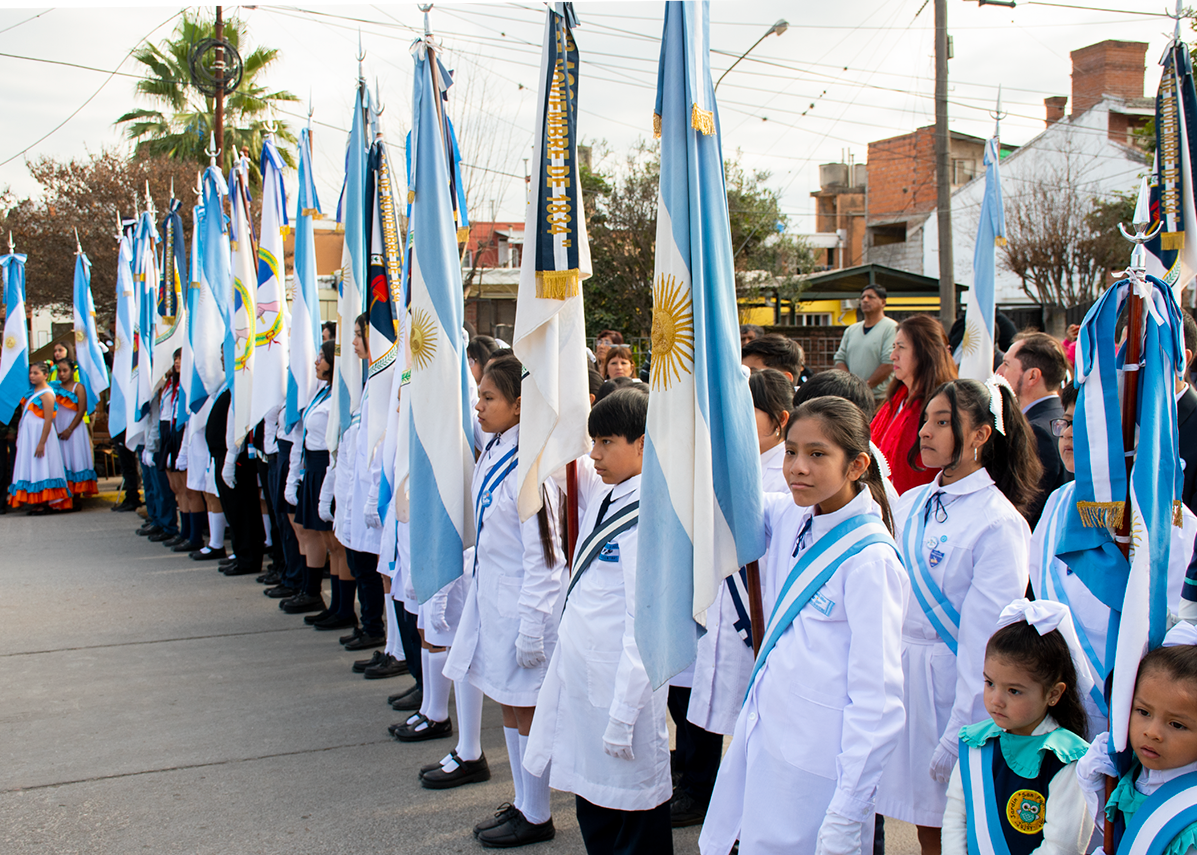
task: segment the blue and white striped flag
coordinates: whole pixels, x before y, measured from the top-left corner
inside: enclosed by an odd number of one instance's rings
[[[661,133],[661,164],[653,293],[652,374],[643,467],[637,585],[636,641],[653,685],[658,687],[694,662],[698,628],[724,577],[764,553],[759,455],[751,395],[741,369],[735,283],[724,171],[709,63],[709,3],[667,2],[661,52],[656,113]]]
[[[187,384],[188,408],[196,414],[223,383],[222,348],[224,336],[223,322],[215,296],[205,274],[204,265],[205,212],[202,201],[193,208],[192,246],[187,306],[187,322],[190,359],[190,371],[184,374]]]
[[[132,377],[135,345],[134,322],[136,307],[132,269],[132,245],[129,235],[122,233],[119,244],[116,279],[116,306],[113,363],[109,404],[109,434],[115,437],[125,432],[127,427],[137,420],[132,412],[136,396]]]
[[[256,303],[258,278],[256,246],[249,209],[249,160],[243,155],[234,168],[230,189],[231,194],[232,310],[232,327],[235,344],[235,357],[231,373],[232,397],[229,413],[229,436],[238,446],[257,423],[254,418],[257,318]],[[226,376],[230,369],[226,363]]]
[[[173,352],[183,347],[186,336],[184,285],[186,278],[186,246],[179,209],[182,203],[171,197],[167,213],[161,224],[162,248],[156,292],[156,304],[154,314],[154,340],[152,388],[156,391],[173,368]]]
[[[231,384],[236,356],[236,347],[232,319],[232,298],[233,292],[231,258],[231,244],[228,226],[224,212],[224,201],[230,191],[221,170],[216,166],[210,166],[203,175],[203,232],[202,245],[203,283],[209,287],[219,320],[222,368],[218,385],[209,385],[209,378],[204,379],[209,396],[215,394],[220,387]]]
[[[2,347],[0,351],[0,422],[10,421],[20,402],[30,388],[29,377],[29,339],[25,303],[25,254],[10,253],[0,256],[0,271],[3,275],[3,285],[6,311]]]
[[[134,275],[138,325],[136,331],[138,338],[138,346],[135,357],[135,369],[137,397],[136,404],[137,420],[145,431],[155,389],[154,382],[153,356],[157,314],[158,265],[157,246],[161,239],[151,210],[141,214],[134,242]]]
[[[294,248],[294,266],[291,299],[291,326],[289,332],[289,366],[287,382],[285,427],[291,430],[314,395],[317,387],[313,366],[320,341],[320,321],[314,241],[313,215],[321,213],[314,178],[310,127],[301,131],[298,174],[299,180]]]
[[[450,187],[452,145],[448,135],[442,94],[453,81],[429,44],[419,39],[413,47],[415,66],[411,139],[410,227],[414,241],[411,264],[410,337],[412,379],[403,396],[405,404],[410,398],[409,506],[412,531],[420,533],[411,542],[412,580],[421,603],[462,574],[462,552],[474,542],[474,523],[469,494],[474,464],[468,370],[462,333],[464,308],[453,199]]]
[[[983,382],[994,374],[995,276],[996,248],[1006,244],[1004,215],[1000,182],[1000,149],[996,135],[985,143],[984,162],[986,168],[985,191],[980,210],[980,218],[973,259],[973,285],[965,294],[965,330],[961,348],[960,377]]]
[[[87,393],[87,411],[89,415],[93,413],[100,394],[110,386],[109,374],[98,339],[94,302],[91,286],[90,273],[91,264],[86,255],[80,250],[77,255],[73,289],[74,329],[76,344],[76,360],[80,378]]]
[[[249,424],[255,425],[264,418],[268,411],[285,403],[288,373],[288,312],[285,291],[284,239],[288,230],[285,188],[281,177],[285,166],[272,137],[267,137],[263,144],[261,159],[262,191],[261,221],[257,251],[257,285],[255,301],[255,318],[253,393]]]

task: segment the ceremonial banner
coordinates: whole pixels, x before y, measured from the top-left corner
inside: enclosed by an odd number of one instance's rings
[[[235,348],[232,382],[233,391],[229,419],[229,435],[238,446],[256,424],[254,413],[257,320],[256,297],[258,280],[257,273],[257,256],[249,209],[249,162],[247,157],[241,157],[234,169],[231,190],[232,310],[232,325]]]
[[[311,130],[306,128],[301,131],[299,154],[299,181],[294,248],[295,255],[291,299],[291,326],[289,332],[289,366],[287,381],[285,425],[288,431],[294,427],[312,398],[318,385],[313,367],[320,342],[320,320],[314,240],[313,215],[321,213],[315,185],[312,158]]]
[[[368,146],[365,134],[370,106],[370,96],[364,81],[359,79],[346,158],[345,182],[341,201],[340,220],[344,228],[344,237],[336,335],[336,360],[332,382],[331,406],[327,438],[329,449],[335,449],[359,404],[363,385],[363,365],[353,352],[354,321],[365,309],[366,255],[366,203],[365,199]]]
[[[578,51],[570,28],[576,24],[571,3],[547,9],[538,101],[537,131],[533,158],[539,177],[527,210],[513,349],[527,369],[521,392],[521,450],[517,472],[519,516],[525,520],[541,508],[541,485],[555,470],[588,452],[587,421],[590,409],[583,301],[580,283],[592,274],[577,155]]]
[[[27,255],[10,253],[0,256],[0,270],[3,274],[4,299],[6,311],[2,347],[0,351],[0,422],[7,422],[11,420],[20,402],[30,388],[29,377],[29,342],[28,325],[25,307],[25,266]]]
[[[167,214],[162,221],[162,251],[156,297],[156,310],[154,314],[154,347],[152,360],[153,370],[150,387],[156,391],[173,368],[174,351],[182,348],[186,337],[185,305],[183,282],[186,276],[187,255],[181,217],[178,213],[181,203],[172,197]]]
[[[192,248],[187,306],[188,350],[190,357],[190,370],[186,372],[188,408],[196,414],[204,405],[208,397],[216,393],[223,383],[222,347],[224,336],[223,320],[214,294],[204,269],[205,210],[202,201],[193,208]]]
[[[1148,252],[1148,273],[1160,279],[1172,288],[1178,301],[1184,288],[1192,286],[1197,272],[1197,186],[1193,181],[1192,158],[1197,145],[1197,100],[1188,48],[1183,42],[1173,41],[1162,60],[1163,70],[1155,106],[1156,152],[1151,185],[1151,213],[1154,221],[1162,223],[1161,233],[1146,245]]]
[[[995,276],[996,248],[1006,244],[1004,215],[1000,182],[1000,147],[996,136],[986,142],[983,161],[986,168],[985,188],[973,258],[973,285],[965,294],[966,320],[959,377],[983,382],[994,374]]]
[[[93,296],[90,281],[91,262],[81,250],[77,253],[73,292],[74,326],[76,363],[82,383],[87,393],[87,414],[93,414],[100,394],[109,387],[109,374],[98,339]]]
[[[116,280],[116,303],[113,362],[108,428],[110,436],[115,437],[125,432],[127,427],[137,421],[133,411],[136,397],[133,376],[133,356],[136,339],[134,333],[135,302],[132,269],[132,244],[127,234],[122,233],[119,240]]]
[[[137,330],[138,346],[135,352],[135,375],[137,379],[137,422],[144,422],[149,418],[151,402],[155,392],[153,365],[154,342],[157,319],[157,294],[159,283],[157,245],[161,240],[155,224],[152,210],[141,214],[134,242],[134,276],[138,323]]]
[[[725,178],[709,62],[709,3],[667,2],[661,50],[656,113],[661,134],[661,164],[653,296],[651,392],[644,449],[639,548],[636,602],[636,640],[653,687],[658,687],[694,662],[698,630],[723,578],[764,553],[759,453],[751,396],[741,369],[737,306]]]
[[[203,262],[202,282],[210,288],[223,335],[221,339],[222,365],[221,383],[216,387],[208,385],[210,381],[205,377],[205,384],[209,395],[217,394],[218,387],[232,384],[237,353],[232,320],[233,293],[230,238],[223,206],[230,190],[219,167],[211,166],[203,174],[203,232],[201,249]]]
[[[410,332],[412,379],[402,395],[411,413],[409,480],[412,580],[421,603],[462,574],[462,552],[474,542],[474,524],[469,494],[474,462],[468,374],[463,337],[463,294],[450,175],[452,152],[442,96],[453,80],[424,39],[412,46],[415,65],[409,194],[413,248],[411,265]]]
[[[284,240],[288,227],[285,189],[281,178],[285,166],[272,138],[266,137],[261,155],[262,195],[261,225],[257,253],[257,285],[255,301],[255,318],[253,392],[249,423],[252,427],[263,419],[269,410],[284,404],[288,379],[288,314],[285,295]]]
[[[367,343],[370,356],[366,384],[370,392],[368,411],[362,413],[366,446],[372,456],[386,429],[390,414],[395,410],[395,401],[392,391],[398,353],[398,307],[403,305],[402,276],[403,260],[393,190],[393,174],[389,153],[382,139],[378,139],[370,150],[366,198],[370,200],[370,229],[368,246]]]

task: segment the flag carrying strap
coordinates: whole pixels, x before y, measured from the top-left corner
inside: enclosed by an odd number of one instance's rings
[[[887,545],[894,549],[895,555],[901,560],[897,547],[888,531],[876,515],[858,514],[841,522],[820,538],[799,558],[786,579],[765,629],[764,638],[748,683],[749,691],[775,644],[803,607],[842,565],[844,561],[873,544]]]
[[[1187,827],[1197,821],[1197,772],[1190,772],[1164,784],[1150,796],[1134,814],[1128,823],[1117,850],[1117,855],[1163,855],[1175,837]]]
[[[566,593],[566,605],[570,595],[584,574],[608,543],[623,533],[638,525],[640,502],[637,500],[622,508],[611,516],[597,524],[578,549],[572,578]]]
[[[968,855],[1011,855],[996,803],[992,765],[994,747],[998,741],[994,739],[979,747],[962,745],[959,759],[961,779],[968,808],[967,825]]]
[[[923,552],[923,542],[926,531],[927,515],[922,512],[930,493],[935,486],[934,481],[923,488],[912,505],[902,536],[906,554],[904,562],[918,603],[934,629],[953,654],[957,653],[960,616],[958,609],[953,605],[933,578]]]
[[[482,483],[475,502],[475,517],[477,524],[476,545],[480,538],[484,523],[486,509],[491,505],[494,492],[498,489],[501,484],[518,466],[518,444],[516,444],[489,470]],[[476,575],[479,551],[476,547],[474,554],[473,575]]]

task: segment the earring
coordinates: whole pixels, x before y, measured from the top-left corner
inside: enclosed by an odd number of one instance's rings
[[[978,458],[978,452],[977,447],[974,447],[973,452],[974,450],[974,462],[977,462]]]

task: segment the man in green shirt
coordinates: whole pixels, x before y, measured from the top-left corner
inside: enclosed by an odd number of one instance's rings
[[[876,399],[880,401],[885,398],[892,370],[891,354],[898,323],[884,315],[887,297],[885,289],[878,285],[869,285],[862,290],[859,309],[865,319],[848,327],[834,356],[835,368],[848,371],[863,379],[872,390]]]

